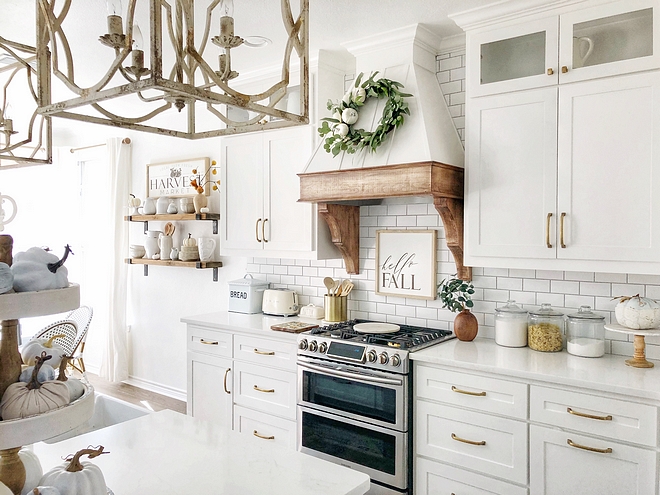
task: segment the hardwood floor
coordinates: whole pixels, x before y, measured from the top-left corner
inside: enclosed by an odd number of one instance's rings
[[[159,411],[165,409],[170,409],[185,414],[186,412],[186,403],[166,396],[121,382],[117,383],[112,383],[94,374],[88,372],[86,376],[97,392],[155,411]]]

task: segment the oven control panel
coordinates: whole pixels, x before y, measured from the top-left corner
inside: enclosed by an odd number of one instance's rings
[[[391,372],[406,373],[408,365],[407,351],[395,350],[385,350],[381,347],[349,343],[310,335],[299,338],[298,343],[299,355],[305,355],[317,357],[322,357],[336,361],[362,365],[370,368],[386,370]]]

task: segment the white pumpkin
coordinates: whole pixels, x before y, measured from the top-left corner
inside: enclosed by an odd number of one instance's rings
[[[43,470],[40,461],[34,452],[25,448],[20,450],[18,454],[24,466],[26,473],[26,480],[20,495],[33,494],[33,489],[38,485],[40,480],[43,475]]]
[[[41,383],[47,381],[54,380],[56,375],[53,367],[48,364],[43,364],[38,373],[37,380]],[[22,371],[19,377],[19,381],[25,383],[29,383],[32,377],[34,366],[26,366]]]
[[[13,274],[10,267],[5,263],[0,262],[0,294],[6,293],[13,289],[13,285],[14,279]]]
[[[660,304],[654,300],[637,295],[630,297],[619,297],[619,302],[615,308],[615,316],[618,323],[625,327],[633,329],[648,329],[660,326]]]
[[[82,382],[78,379],[72,378],[67,377],[66,372],[66,368],[68,363],[72,358],[72,356],[64,356],[61,362],[60,366],[57,380],[65,384],[69,390],[70,398],[70,402],[73,402],[79,398],[83,395],[85,391],[85,387]]]
[[[28,493],[28,495],[60,495],[63,493],[60,490],[54,487],[50,486],[38,486]]]
[[[69,404],[69,389],[64,383],[56,381],[38,382],[37,378],[39,370],[44,360],[44,356],[36,358],[36,362],[31,381],[27,383],[20,382],[12,383],[5,391],[0,402],[0,416],[5,420],[23,418],[47,412]]]
[[[65,334],[59,334],[47,339],[35,339],[28,342],[24,345],[21,351],[21,355],[24,363],[31,366],[35,365],[35,358],[39,356],[44,352],[52,357],[49,363],[53,368],[57,368],[60,364],[62,358],[67,352],[58,344],[54,342],[55,339],[65,337]]]
[[[13,493],[4,483],[0,482],[0,495],[14,495]]]
[[[52,486],[60,490],[64,495],[107,495],[107,489],[104,477],[99,467],[88,461],[81,462],[80,457],[86,454],[90,458],[96,457],[103,453],[103,447],[101,445],[96,449],[84,449],[79,451],[68,459],[63,465],[54,468],[42,476],[40,484],[45,485]]]

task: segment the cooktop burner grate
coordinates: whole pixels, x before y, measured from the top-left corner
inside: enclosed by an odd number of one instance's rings
[[[384,346],[411,351],[420,349],[455,337],[451,331],[404,325],[399,325],[400,329],[395,333],[367,334],[356,331],[353,326],[358,323],[366,323],[370,320],[355,319],[345,322],[318,327],[310,331],[310,335],[315,335],[354,342],[359,342],[367,344]]]

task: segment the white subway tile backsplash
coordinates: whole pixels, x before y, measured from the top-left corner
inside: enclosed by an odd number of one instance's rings
[[[556,293],[573,294],[580,294],[580,285],[578,282],[564,281],[553,280],[551,283],[551,291]]]
[[[412,216],[397,216],[396,219],[396,226],[399,227],[416,227],[417,225],[416,218]]]
[[[644,284],[646,285],[653,284],[657,285],[660,284],[660,275],[632,274],[629,274],[627,282],[631,284]]]
[[[534,293],[535,292],[550,292],[550,280],[547,280],[530,278],[523,280],[523,290]]]
[[[593,308],[595,305],[595,298],[591,296],[571,295],[565,295],[564,302],[565,307],[570,308],[578,308],[581,306],[585,305],[589,306]]]
[[[612,297],[625,296],[632,296],[638,294],[644,297],[645,295],[645,285],[639,285],[625,284],[627,285],[619,284],[612,284]]]
[[[564,272],[564,279],[567,280],[581,281],[590,282],[594,281],[594,273],[586,272]]]
[[[484,289],[484,299],[488,301],[492,301],[499,302],[507,301],[509,298],[509,290],[489,289]]]
[[[595,282],[606,282],[623,283],[627,283],[627,274],[601,273],[595,273]]]
[[[600,283],[580,282],[580,295],[603,296],[611,296],[611,287],[609,283]]]
[[[563,280],[564,273],[562,271],[546,270],[536,270],[536,278],[544,279],[557,280]]]
[[[535,270],[529,269],[509,269],[509,273],[507,274],[511,277],[522,278],[532,278],[532,280],[535,276]]]
[[[497,288],[500,289],[512,290],[517,291],[521,291],[523,286],[523,280],[519,278],[515,278],[497,277]]]

